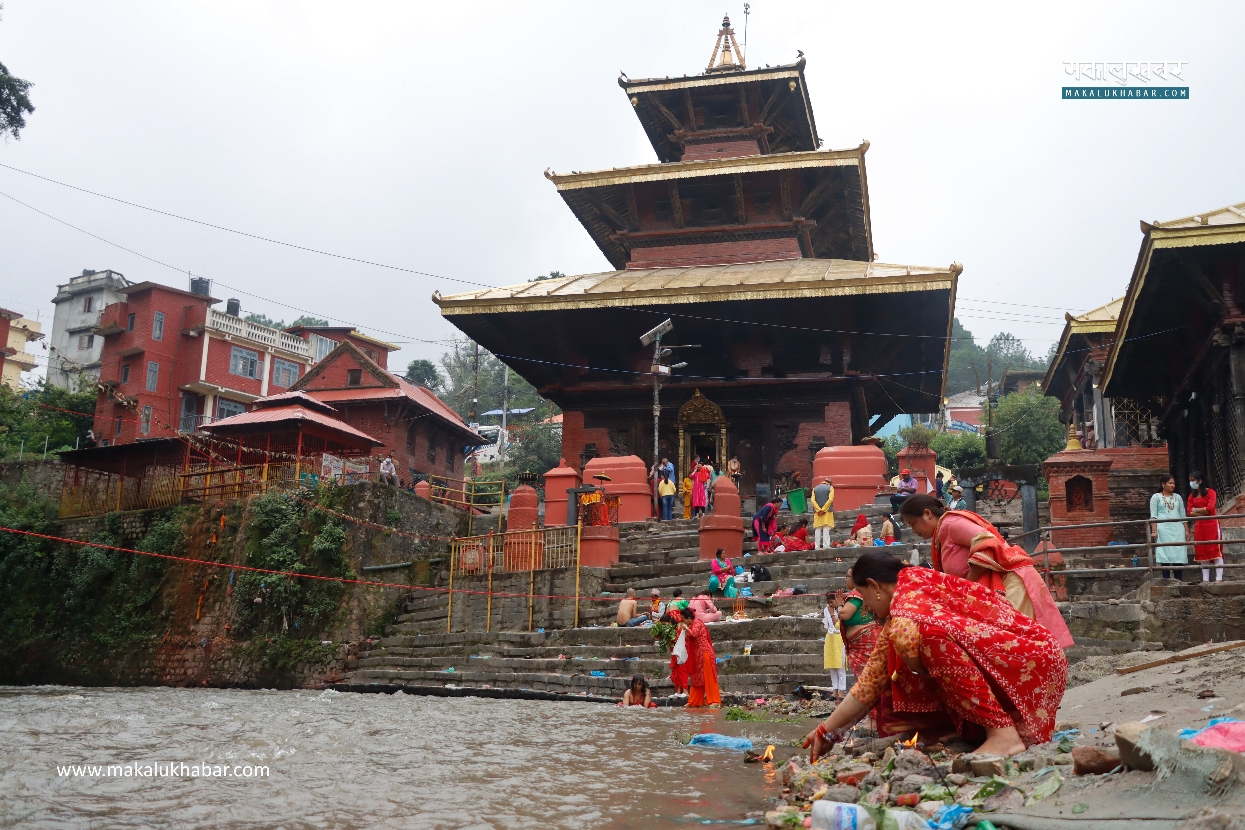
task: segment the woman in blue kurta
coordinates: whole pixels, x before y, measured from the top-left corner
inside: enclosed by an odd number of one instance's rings
[[[1184,504],[1181,495],[1175,492],[1176,484],[1174,477],[1170,475],[1163,475],[1160,480],[1160,491],[1152,496],[1150,503],[1150,519],[1183,519],[1187,518]],[[1188,528],[1186,523],[1182,521],[1153,522],[1150,532],[1152,539],[1158,543],[1185,543],[1188,538]],[[1184,544],[1163,544],[1155,547],[1155,558],[1159,565],[1188,565],[1188,547]],[[1183,577],[1181,568],[1173,568],[1175,578],[1180,581]],[[1171,571],[1165,567],[1161,571],[1163,578],[1169,578]]]

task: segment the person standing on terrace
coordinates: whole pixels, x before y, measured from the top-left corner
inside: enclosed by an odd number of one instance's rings
[[[1160,565],[1188,565],[1188,547],[1184,543],[1188,541],[1188,527],[1184,521],[1153,522],[1150,526],[1151,539],[1159,545],[1154,550],[1156,562]],[[1152,496],[1150,502],[1150,519],[1183,519],[1187,517],[1183,499],[1176,491],[1176,481],[1174,476],[1167,474],[1160,477],[1160,491]],[[1174,572],[1175,580],[1183,580],[1182,568],[1161,568],[1162,578],[1170,578]]]

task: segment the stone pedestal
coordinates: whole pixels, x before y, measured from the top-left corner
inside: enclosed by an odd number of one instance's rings
[[[1047,459],[1043,466],[1044,474],[1049,484],[1049,499],[1052,526],[1107,522],[1111,521],[1110,496],[1108,482],[1108,474],[1112,464],[1111,458],[1091,450],[1065,450]],[[1053,530],[1052,545],[1062,549],[1100,545],[1105,545],[1113,539],[1112,527],[1100,527],[1063,531]]]
[[[810,485],[815,486],[823,477],[830,476],[835,491],[834,510],[839,511],[854,510],[867,505],[872,505],[878,490],[887,486],[887,463],[883,451],[874,444],[852,446],[836,446],[826,447],[818,451],[813,461],[813,474]]]
[[[510,496],[506,520],[506,531],[530,530],[537,527],[539,516],[539,498],[535,489],[527,485],[520,485]]]
[[[652,494],[648,480],[647,468],[642,460],[636,456],[632,456],[597,458],[591,459],[584,468],[583,481],[589,484],[599,483],[592,477],[597,474],[608,475],[610,480],[602,483],[607,494],[620,496],[619,523],[644,521],[652,516]]]
[[[558,466],[545,473],[545,512],[544,523],[545,527],[562,526],[567,525],[568,509],[568,501],[567,490],[581,486],[581,479],[577,470],[567,464],[566,458],[562,458]]]
[[[608,568],[616,564],[619,560],[620,539],[618,526],[585,526],[580,529],[580,542],[581,546],[580,565],[584,567]]]
[[[936,491],[934,484],[936,476],[936,453],[927,447],[917,447],[907,446],[897,454],[898,465],[900,469],[906,468],[910,469],[918,484],[917,493],[934,495]]]
[[[714,487],[714,512],[702,516],[699,525],[699,560],[712,560],[718,548],[722,548],[728,558],[738,558],[742,556],[745,524],[740,509],[740,500],[737,489],[729,477],[723,476],[716,479]]]

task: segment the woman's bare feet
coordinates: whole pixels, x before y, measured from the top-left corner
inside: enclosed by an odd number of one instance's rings
[[[991,728],[986,729],[987,736],[986,741],[974,751],[980,754],[991,754],[1006,757],[1025,751],[1025,746],[1014,726],[1003,729]]]

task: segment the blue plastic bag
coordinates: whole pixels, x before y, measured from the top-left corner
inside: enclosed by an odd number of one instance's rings
[[[973,808],[968,805],[958,804],[946,805],[938,809],[930,823],[937,830],[959,830],[966,825],[973,812]]]
[[[1205,727],[1198,729],[1186,728],[1181,730],[1178,734],[1180,739],[1189,740],[1199,734],[1203,731],[1220,723],[1232,723],[1239,722],[1238,719],[1227,717],[1219,717],[1209,720]]]
[[[594,677],[605,677],[607,676],[605,671],[595,670],[590,672],[590,675]]]
[[[732,750],[737,751],[753,750],[753,742],[745,738],[733,737],[715,733],[704,733],[694,736],[691,740],[689,745]]]

